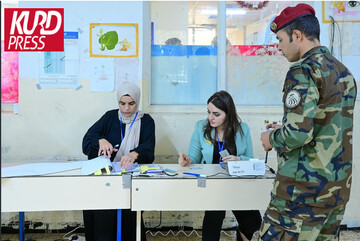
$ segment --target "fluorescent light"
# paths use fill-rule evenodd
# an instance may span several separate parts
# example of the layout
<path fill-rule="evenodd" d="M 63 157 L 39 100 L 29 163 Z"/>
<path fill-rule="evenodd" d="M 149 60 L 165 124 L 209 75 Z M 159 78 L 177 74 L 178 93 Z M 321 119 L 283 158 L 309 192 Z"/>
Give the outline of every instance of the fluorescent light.
<path fill-rule="evenodd" d="M 217 15 L 217 10 L 215 9 L 203 9 L 202 11 L 201 9 L 201 14 L 213 15 Z"/>
<path fill-rule="evenodd" d="M 242 9 L 228 9 L 227 11 L 226 9 L 226 14 L 229 15 L 242 15 L 246 14 L 246 11 Z"/>
<path fill-rule="evenodd" d="M 246 11 L 242 9 L 227 9 L 226 12 L 227 15 L 242 15 L 246 14 Z M 202 11 L 201 9 L 201 14 L 213 15 L 217 15 L 217 9 L 203 9 Z"/>

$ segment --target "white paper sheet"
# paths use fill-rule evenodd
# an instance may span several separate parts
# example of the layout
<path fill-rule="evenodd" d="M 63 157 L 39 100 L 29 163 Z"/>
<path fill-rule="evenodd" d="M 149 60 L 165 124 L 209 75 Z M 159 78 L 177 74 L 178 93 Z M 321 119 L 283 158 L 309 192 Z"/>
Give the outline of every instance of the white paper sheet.
<path fill-rule="evenodd" d="M 77 88 L 79 85 L 80 54 L 79 47 L 79 41 L 77 32 L 64 32 L 68 34 L 64 36 L 64 52 L 44 52 L 39 54 L 39 77 L 38 81 L 41 88 Z"/>
<path fill-rule="evenodd" d="M 43 175 L 61 172 L 77 169 L 81 169 L 82 161 L 77 161 L 75 162 L 52 163 L 33 163 L 4 167 L 1 168 L 1 177 L 7 177 L 28 176 L 32 176 Z"/>
<path fill-rule="evenodd" d="M 138 72 L 139 70 L 139 59 L 137 58 L 117 58 L 114 60 L 115 76 L 115 89 L 117 90 L 122 83 L 127 82 L 131 83 L 138 84 L 139 76 Z"/>
<path fill-rule="evenodd" d="M 91 70 L 90 79 L 90 91 L 113 91 L 114 89 L 114 60 L 111 58 L 92 58 L 90 61 L 90 72 Z"/>
<path fill-rule="evenodd" d="M 98 156 L 100 157 L 97 157 L 87 161 L 83 161 L 82 164 L 82 175 L 88 175 L 92 174 L 97 171 L 107 166 L 112 166 L 110 159 L 103 156 Z"/>

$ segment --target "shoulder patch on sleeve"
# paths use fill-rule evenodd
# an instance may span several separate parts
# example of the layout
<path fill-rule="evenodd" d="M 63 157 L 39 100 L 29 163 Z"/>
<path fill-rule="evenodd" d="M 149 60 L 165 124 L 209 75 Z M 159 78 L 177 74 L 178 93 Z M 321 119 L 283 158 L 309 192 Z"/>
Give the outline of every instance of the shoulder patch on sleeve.
<path fill-rule="evenodd" d="M 301 96 L 300 92 L 297 90 L 291 90 L 286 94 L 285 104 L 287 108 L 292 109 L 296 107 L 300 104 Z"/>

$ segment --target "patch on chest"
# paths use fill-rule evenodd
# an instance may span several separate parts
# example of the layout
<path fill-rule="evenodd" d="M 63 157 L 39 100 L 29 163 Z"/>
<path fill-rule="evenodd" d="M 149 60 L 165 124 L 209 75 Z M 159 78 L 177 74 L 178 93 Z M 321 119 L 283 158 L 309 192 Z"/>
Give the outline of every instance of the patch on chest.
<path fill-rule="evenodd" d="M 296 107 L 300 104 L 301 96 L 299 91 L 297 90 L 291 90 L 286 94 L 285 104 L 287 108 L 292 109 Z"/>

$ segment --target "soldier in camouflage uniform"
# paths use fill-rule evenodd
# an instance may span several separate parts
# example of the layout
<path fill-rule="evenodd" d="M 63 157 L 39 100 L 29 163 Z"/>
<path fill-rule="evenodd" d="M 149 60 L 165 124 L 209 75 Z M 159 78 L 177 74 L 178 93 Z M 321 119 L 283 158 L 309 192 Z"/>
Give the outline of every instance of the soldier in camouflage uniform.
<path fill-rule="evenodd" d="M 301 241 L 324 240 L 337 240 L 340 225 L 350 193 L 352 169 L 352 145 L 353 113 L 356 96 L 356 83 L 350 71 L 340 62 L 331 55 L 326 47 L 321 46 L 319 41 L 320 29 L 318 20 L 312 7 L 306 4 L 300 4 L 285 9 L 274 20 L 271 25 L 271 30 L 276 33 L 279 41 L 279 49 L 290 62 L 294 62 L 287 74 L 283 88 L 284 114 L 281 125 L 270 124 L 266 128 L 274 128 L 272 132 L 263 132 L 260 137 L 265 150 L 276 149 L 278 157 L 278 170 L 271 195 L 271 201 L 264 215 L 264 219 L 259 234 L 252 240 L 296 240 Z"/>

